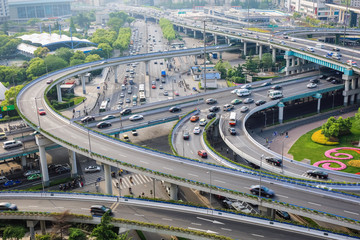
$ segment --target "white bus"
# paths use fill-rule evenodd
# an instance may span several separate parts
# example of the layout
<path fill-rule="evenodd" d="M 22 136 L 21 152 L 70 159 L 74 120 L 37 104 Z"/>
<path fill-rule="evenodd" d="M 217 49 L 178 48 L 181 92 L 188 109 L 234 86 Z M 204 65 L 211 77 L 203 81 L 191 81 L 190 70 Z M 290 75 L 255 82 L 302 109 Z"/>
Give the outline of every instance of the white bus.
<path fill-rule="evenodd" d="M 140 104 L 144 104 L 146 101 L 145 93 L 143 92 L 139 92 L 139 100 Z"/>
<path fill-rule="evenodd" d="M 139 92 L 145 92 L 145 85 L 143 84 L 139 84 Z"/>
<path fill-rule="evenodd" d="M 101 112 L 105 112 L 107 109 L 108 102 L 106 99 L 105 101 L 101 101 L 103 102 L 101 103 L 99 111 Z"/>
<path fill-rule="evenodd" d="M 236 113 L 235 112 L 231 112 L 230 114 L 229 125 L 234 126 L 236 125 Z"/>

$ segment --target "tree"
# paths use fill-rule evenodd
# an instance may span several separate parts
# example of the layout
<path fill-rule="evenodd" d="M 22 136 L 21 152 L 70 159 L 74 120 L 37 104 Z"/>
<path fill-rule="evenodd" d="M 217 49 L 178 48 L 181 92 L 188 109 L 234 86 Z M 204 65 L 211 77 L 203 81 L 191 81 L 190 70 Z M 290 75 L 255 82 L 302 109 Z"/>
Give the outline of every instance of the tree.
<path fill-rule="evenodd" d="M 74 66 L 77 65 L 85 63 L 84 62 L 84 60 L 78 59 L 72 59 L 70 62 L 70 66 Z"/>
<path fill-rule="evenodd" d="M 64 68 L 68 66 L 68 63 L 63 59 L 57 56 L 53 55 L 48 55 L 44 60 L 44 64 L 45 62 L 47 72 L 49 72 Z"/>
<path fill-rule="evenodd" d="M 336 138 L 350 133 L 350 130 L 352 126 L 350 119 L 351 118 L 344 119 L 341 117 L 340 116 L 337 120 L 335 117 L 330 117 L 325 124 L 322 125 L 322 134 L 323 134 L 328 138 Z"/>
<path fill-rule="evenodd" d="M 261 62 L 264 69 L 265 68 L 271 68 L 273 64 L 272 59 L 272 55 L 269 53 L 264 53 L 262 56 Z"/>
<path fill-rule="evenodd" d="M 39 57 L 42 58 L 46 57 L 46 55 L 51 51 L 46 47 L 38 47 L 34 52 L 35 57 Z"/>
<path fill-rule="evenodd" d="M 258 70 L 258 66 L 259 64 L 255 61 L 254 61 L 252 56 L 249 57 L 249 58 L 244 65 L 244 66 L 249 74 L 252 75 L 252 74 L 257 72 Z"/>
<path fill-rule="evenodd" d="M 63 59 L 67 62 L 69 63 L 71 58 L 72 56 L 73 58 L 74 52 L 72 49 L 63 47 L 58 49 L 55 52 L 55 56 L 57 56 Z"/>
<path fill-rule="evenodd" d="M 221 76 L 222 79 L 226 79 L 227 75 L 227 69 L 231 68 L 231 66 L 228 61 L 224 62 L 221 60 L 217 62 L 215 66 L 215 69 L 220 72 Z"/>
<path fill-rule="evenodd" d="M 71 60 L 76 59 L 85 60 L 86 58 L 86 56 L 84 52 L 77 50 L 71 58 Z"/>
<path fill-rule="evenodd" d="M 21 239 L 25 236 L 26 230 L 24 227 L 20 226 L 7 226 L 4 231 L 3 234 L 3 239 L 6 240 L 8 239 L 13 240 L 17 240 Z"/>
<path fill-rule="evenodd" d="M 71 17 L 70 20 L 70 29 L 72 33 L 77 33 L 76 27 L 75 26 L 73 17 Z"/>
<path fill-rule="evenodd" d="M 29 80 L 30 79 L 34 79 L 39 76 L 40 76 L 46 73 L 46 66 L 44 60 L 38 57 L 34 58 L 29 61 L 29 65 L 27 69 L 26 70 L 26 74 Z"/>
<path fill-rule="evenodd" d="M 101 221 L 101 223 L 96 226 L 93 230 L 91 234 L 91 236 L 95 237 L 96 239 L 97 240 L 117 240 L 118 238 L 117 234 L 113 231 L 114 227 L 112 224 L 110 224 L 111 217 L 110 217 L 108 212 L 107 212 L 102 216 Z"/>
<path fill-rule="evenodd" d="M 70 228 L 69 230 L 70 232 L 68 240 L 86 240 L 87 238 L 86 234 L 80 229 L 78 228 Z"/>
<path fill-rule="evenodd" d="M 100 43 L 98 46 L 99 49 L 103 49 L 102 50 L 105 54 L 107 58 L 110 58 L 110 54 L 113 50 L 113 48 L 107 43 Z"/>
<path fill-rule="evenodd" d="M 101 60 L 100 56 L 96 54 L 90 54 L 92 55 L 88 55 L 85 60 L 85 63 L 96 61 Z"/>

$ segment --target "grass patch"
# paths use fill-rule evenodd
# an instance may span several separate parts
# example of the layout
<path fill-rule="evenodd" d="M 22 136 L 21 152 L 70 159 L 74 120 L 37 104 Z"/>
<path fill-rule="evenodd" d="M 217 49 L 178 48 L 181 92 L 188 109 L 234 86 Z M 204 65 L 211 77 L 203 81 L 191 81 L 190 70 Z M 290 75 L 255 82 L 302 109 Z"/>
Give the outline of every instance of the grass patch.
<path fill-rule="evenodd" d="M 311 160 L 311 165 L 318 161 L 325 160 L 335 160 L 325 157 L 325 152 L 331 149 L 341 147 L 356 147 L 351 144 L 352 141 L 356 141 L 360 139 L 360 134 L 355 134 L 353 131 L 350 135 L 339 137 L 340 144 L 331 146 L 323 145 L 313 142 L 311 139 L 312 134 L 321 128 L 319 127 L 308 132 L 299 138 L 293 145 L 289 151 L 289 154 L 293 155 L 294 159 L 298 161 L 303 161 L 301 160 L 307 159 Z M 351 160 L 336 160 L 341 162 L 347 165 L 346 169 L 342 170 L 343 172 L 352 173 L 356 173 L 360 172 L 360 167 L 354 167 L 350 166 L 346 163 Z M 338 152 L 351 154 L 354 158 L 352 159 L 360 159 L 360 154 L 354 151 L 346 150 L 342 150 Z M 332 163 L 330 167 L 339 167 L 339 165 Z"/>
<path fill-rule="evenodd" d="M 74 97 L 72 100 L 74 101 L 74 105 L 76 105 L 80 103 L 85 99 L 86 99 L 86 97 L 78 96 L 79 97 Z"/>

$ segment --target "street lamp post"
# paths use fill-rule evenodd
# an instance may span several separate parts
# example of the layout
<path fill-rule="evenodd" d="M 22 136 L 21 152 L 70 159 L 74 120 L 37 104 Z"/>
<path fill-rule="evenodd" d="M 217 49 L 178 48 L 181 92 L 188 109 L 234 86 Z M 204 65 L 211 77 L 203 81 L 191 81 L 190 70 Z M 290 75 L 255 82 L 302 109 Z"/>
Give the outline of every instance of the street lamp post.
<path fill-rule="evenodd" d="M 88 135 L 89 150 L 90 157 L 92 152 L 91 147 L 90 134 L 90 130 L 88 125 L 89 123 L 89 121 L 87 121 Z"/>
<path fill-rule="evenodd" d="M 39 126 L 39 130 L 41 128 L 40 117 L 39 118 L 39 113 L 37 113 L 38 122 Z M 34 99 L 35 101 L 36 111 L 38 111 L 37 99 L 39 99 L 35 97 Z"/>
<path fill-rule="evenodd" d="M 262 175 L 260 171 L 259 175 L 260 173 L 259 178 L 259 199 L 261 205 L 261 193 L 262 187 L 261 185 Z M 260 166 L 260 170 L 262 170 L 262 163 L 264 156 L 264 154 L 262 154 L 261 157 Z"/>
<path fill-rule="evenodd" d="M 332 96 L 333 96 L 332 103 L 332 110 L 334 107 L 334 99 L 335 93 L 333 91 Z"/>
<path fill-rule="evenodd" d="M 346 31 L 347 23 L 347 17 L 349 1 L 347 0 L 346 3 L 346 12 L 344 14 L 344 33 L 343 42 L 343 46 L 345 46 Z"/>
<path fill-rule="evenodd" d="M 206 80 L 207 80 L 206 77 L 206 19 L 204 19 L 204 89 L 205 93 L 207 89 Z"/>
<path fill-rule="evenodd" d="M 211 175 L 212 173 L 211 172 L 213 171 L 209 170 L 209 171 L 205 173 L 209 173 L 210 188 L 210 193 L 209 193 L 210 195 L 209 200 L 211 210 L 212 208 L 212 190 L 211 192 L 212 188 L 212 179 Z"/>
<path fill-rule="evenodd" d="M 285 141 L 288 137 L 288 135 L 286 135 L 282 142 L 282 150 L 281 157 L 282 155 L 281 160 L 281 171 L 283 174 L 283 167 L 284 163 L 283 158 L 284 144 Z"/>

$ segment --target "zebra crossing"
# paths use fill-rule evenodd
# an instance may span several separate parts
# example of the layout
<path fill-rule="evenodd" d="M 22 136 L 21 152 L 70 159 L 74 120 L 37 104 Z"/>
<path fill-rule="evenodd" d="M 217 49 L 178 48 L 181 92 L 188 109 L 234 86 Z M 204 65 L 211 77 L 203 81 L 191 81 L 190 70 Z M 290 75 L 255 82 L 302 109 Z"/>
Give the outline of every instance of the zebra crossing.
<path fill-rule="evenodd" d="M 120 187 L 120 189 L 126 189 L 130 187 L 147 183 L 152 181 L 152 178 L 148 177 L 144 175 L 138 174 L 133 174 L 125 177 L 121 177 L 120 184 L 119 183 L 119 178 L 113 179 L 112 180 L 114 186 L 118 188 L 119 185 Z M 132 176 L 132 182 L 130 179 Z"/>

